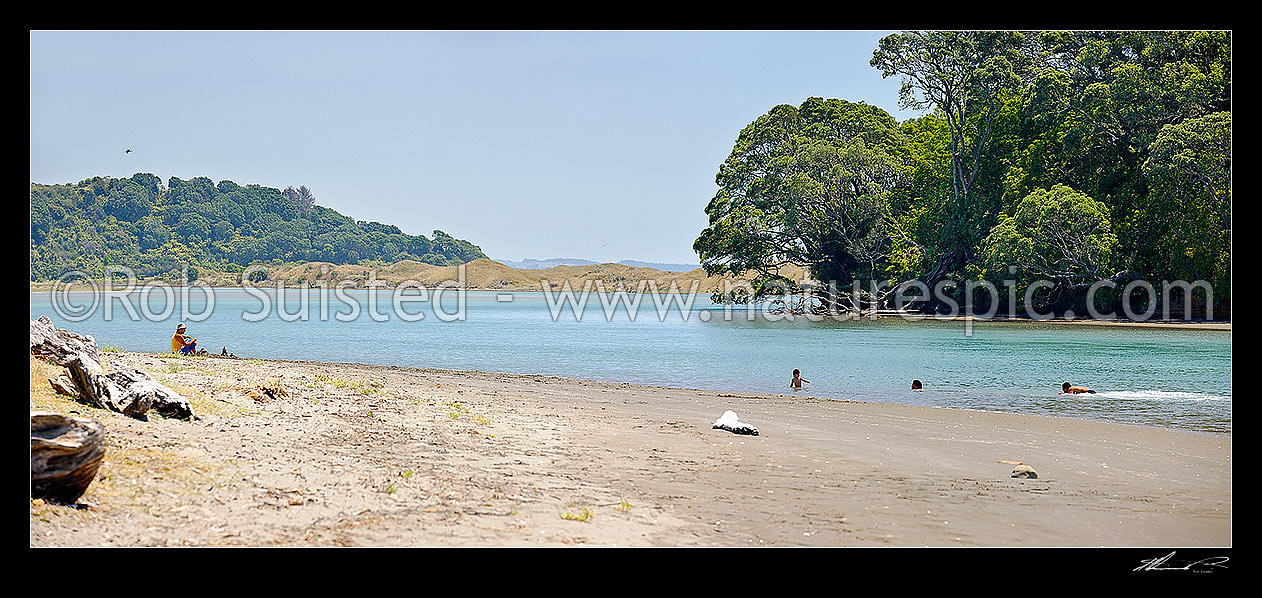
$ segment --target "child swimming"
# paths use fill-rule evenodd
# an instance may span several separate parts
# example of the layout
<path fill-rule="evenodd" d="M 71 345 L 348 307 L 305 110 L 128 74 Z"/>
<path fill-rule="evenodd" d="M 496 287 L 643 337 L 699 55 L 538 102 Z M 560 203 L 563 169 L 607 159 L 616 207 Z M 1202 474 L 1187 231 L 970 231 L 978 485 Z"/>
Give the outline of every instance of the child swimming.
<path fill-rule="evenodd" d="M 1073 386 L 1068 382 L 1064 382 L 1062 386 L 1062 391 L 1058 394 L 1075 394 L 1086 393 L 1095 394 L 1096 391 L 1086 387 L 1077 386 Z"/>
<path fill-rule="evenodd" d="M 801 378 L 800 371 L 799 369 L 793 369 L 793 378 L 791 382 L 791 386 L 795 391 L 800 390 L 803 382 L 810 383 L 810 381 L 805 379 Z"/>

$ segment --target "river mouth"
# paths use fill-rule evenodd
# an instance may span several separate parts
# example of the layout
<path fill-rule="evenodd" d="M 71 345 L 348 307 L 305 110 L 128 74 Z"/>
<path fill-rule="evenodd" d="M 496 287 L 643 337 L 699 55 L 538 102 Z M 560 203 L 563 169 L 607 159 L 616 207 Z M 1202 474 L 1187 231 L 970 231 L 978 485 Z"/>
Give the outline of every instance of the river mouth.
<path fill-rule="evenodd" d="M 594 293 L 580 310 L 571 305 L 559 308 L 544 293 L 450 292 L 396 301 L 389 295 L 347 290 L 342 297 L 311 294 L 305 298 L 287 294 L 280 302 L 273 288 L 265 301 L 258 289 L 214 289 L 211 302 L 198 288 L 184 299 L 177 291 L 168 314 L 153 296 L 146 311 L 132 298 L 136 319 L 117 297 L 77 322 L 60 316 L 51 292 L 31 292 L 31 319 L 47 314 L 57 326 L 96 337 L 99 346 L 166 354 L 177 323 L 184 321 L 202 349 L 250 358 L 300 360 L 526 374 L 684 388 L 802 396 L 1073 417 L 1217 433 L 1231 432 L 1231 332 L 1173 327 L 1072 326 L 1033 322 L 908 321 L 901 318 L 840 320 L 775 317 L 724 308 L 699 295 L 678 299 L 664 309 L 647 296 L 634 311 L 625 304 L 610 306 Z M 1063 382 L 1091 387 L 1095 394 L 1059 395 Z M 790 387 L 794 368 L 808 381 L 799 392 Z M 912 391 L 911 380 L 922 380 L 924 390 Z"/>

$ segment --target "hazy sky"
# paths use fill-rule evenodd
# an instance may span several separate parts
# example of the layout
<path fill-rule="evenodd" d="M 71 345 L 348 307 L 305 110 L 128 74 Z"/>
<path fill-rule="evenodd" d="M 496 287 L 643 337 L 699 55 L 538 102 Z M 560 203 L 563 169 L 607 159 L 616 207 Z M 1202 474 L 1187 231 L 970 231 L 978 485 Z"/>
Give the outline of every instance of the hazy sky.
<path fill-rule="evenodd" d="M 93 176 L 126 177 L 138 172 L 185 179 L 201 176 L 280 188 L 307 185 L 320 203 L 357 219 L 392 223 L 409 233 L 429 235 L 436 228 L 479 245 L 488 256 L 504 259 L 578 257 L 603 261 L 631 260 L 698 263 L 691 243 L 708 222 L 703 209 L 716 190 L 714 176 L 742 128 L 779 103 L 799 104 L 812 95 L 879 105 L 902 120 L 915 114 L 897 109 L 898 79 L 884 79 L 868 64 L 881 32 L 544 32 L 274 32 L 32 31 L 30 35 L 30 171 L 32 183 L 74 183 Z"/>

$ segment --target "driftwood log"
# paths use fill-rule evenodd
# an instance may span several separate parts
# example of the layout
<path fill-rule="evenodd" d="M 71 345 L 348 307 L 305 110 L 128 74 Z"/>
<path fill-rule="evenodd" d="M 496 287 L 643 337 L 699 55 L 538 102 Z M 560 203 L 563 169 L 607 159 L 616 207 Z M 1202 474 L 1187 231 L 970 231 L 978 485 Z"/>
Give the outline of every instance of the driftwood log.
<path fill-rule="evenodd" d="M 147 373 L 136 368 L 124 367 L 115 372 L 104 374 L 100 365 L 83 352 L 66 362 L 66 369 L 78 397 L 93 405 L 140 419 L 151 409 L 165 416 L 185 419 L 193 416 L 192 408 L 185 397 L 154 379 Z M 56 380 L 49 381 L 56 386 Z"/>
<path fill-rule="evenodd" d="M 154 379 L 145 372 L 135 368 L 123 367 L 105 376 L 120 389 L 131 404 L 148 404 L 149 408 L 165 416 L 185 419 L 192 416 L 193 412 L 189 403 L 183 396 Z"/>
<path fill-rule="evenodd" d="M 30 320 L 30 347 L 32 356 L 42 357 L 47 360 L 58 365 L 64 365 L 67 360 L 72 359 L 81 353 L 85 353 L 93 360 L 99 363 L 100 359 L 96 341 L 92 336 L 82 335 L 55 327 L 50 319 L 46 316 L 42 316 L 37 320 Z"/>
<path fill-rule="evenodd" d="M 54 378 L 49 378 L 49 383 L 57 392 L 75 397 L 89 404 L 140 419 L 151 409 L 167 417 L 189 418 L 194 415 L 188 400 L 143 371 L 123 366 L 118 371 L 104 374 L 95 340 L 90 336 L 81 335 L 55 327 L 47 316 L 42 316 L 37 320 L 31 320 L 31 354 L 65 367 L 65 372 Z"/>
<path fill-rule="evenodd" d="M 110 377 L 105 375 L 100 364 L 85 353 L 81 353 L 66 361 L 65 366 L 80 399 L 95 406 L 141 419 L 152 406 L 152 400 L 148 395 L 128 393 Z"/>
<path fill-rule="evenodd" d="M 105 451 L 103 442 L 104 428 L 100 423 L 89 419 L 71 417 L 49 412 L 30 412 L 31 441 L 31 497 L 67 504 L 75 504 L 93 481 L 103 459 Z"/>

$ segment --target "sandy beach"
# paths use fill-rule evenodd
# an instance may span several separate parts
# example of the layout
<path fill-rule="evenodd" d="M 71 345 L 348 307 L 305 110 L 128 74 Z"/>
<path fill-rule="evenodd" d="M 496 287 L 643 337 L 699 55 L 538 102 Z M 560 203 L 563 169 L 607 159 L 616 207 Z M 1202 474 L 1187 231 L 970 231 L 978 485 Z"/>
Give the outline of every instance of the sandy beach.
<path fill-rule="evenodd" d="M 1224 547 L 1232 545 L 1231 436 L 1060 418 L 809 398 L 665 388 L 535 376 L 343 364 L 106 352 L 101 355 L 106 370 L 126 364 L 146 371 L 189 398 L 198 416 L 188 422 L 152 415 L 143 422 L 54 395 L 45 380 L 56 368 L 31 359 L 31 407 L 97 419 L 107 428 L 105 461 L 78 509 L 31 500 L 30 546 L 643 546 Z M 759 436 L 736 435 L 710 425 L 729 408 L 761 431 Z M 1009 477 L 1018 461 L 1037 470 L 1037 480 Z"/>

